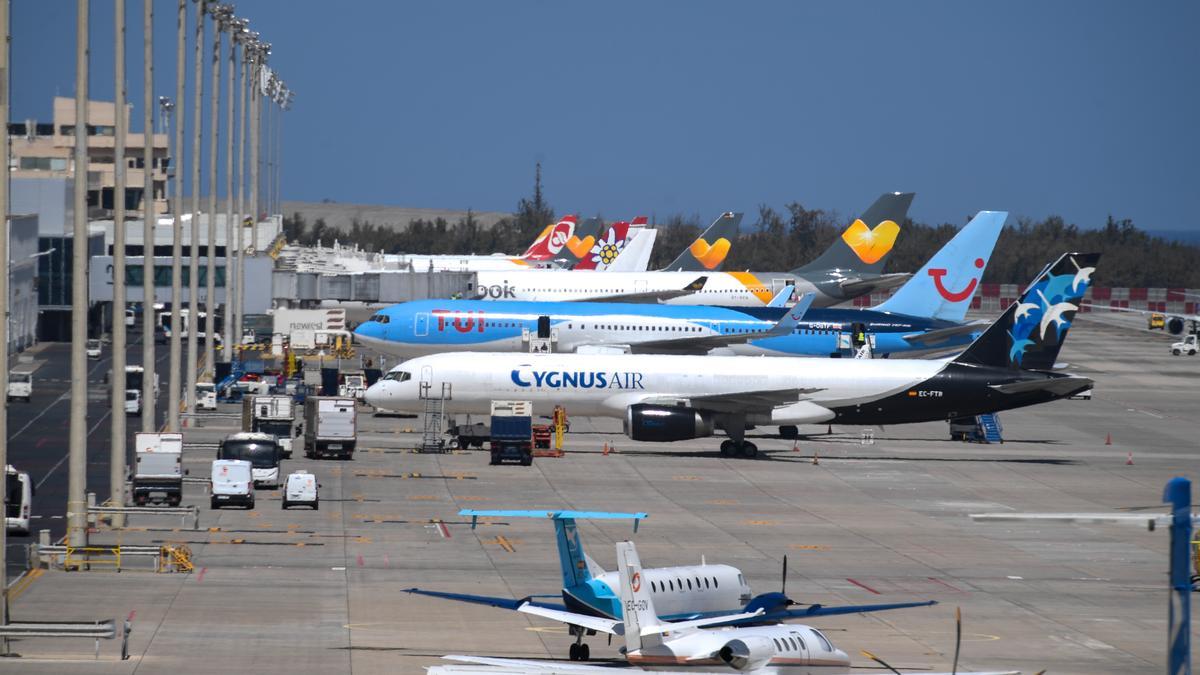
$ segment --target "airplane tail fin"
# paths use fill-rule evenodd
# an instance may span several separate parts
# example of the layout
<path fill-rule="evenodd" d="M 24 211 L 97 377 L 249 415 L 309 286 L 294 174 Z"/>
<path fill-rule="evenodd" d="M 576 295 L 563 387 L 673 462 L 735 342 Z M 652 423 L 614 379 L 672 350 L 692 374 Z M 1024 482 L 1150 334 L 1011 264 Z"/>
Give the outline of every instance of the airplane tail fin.
<path fill-rule="evenodd" d="M 644 578 L 642 566 L 634 544 L 628 541 L 616 543 L 617 555 L 626 647 L 628 653 L 661 643 L 661 637 L 655 629 L 661 626 L 651 597 L 649 581 Z"/>
<path fill-rule="evenodd" d="M 1053 368 L 1074 316 L 1090 284 L 1100 253 L 1066 253 L 1046 268 L 1018 299 L 961 354 L 953 361 L 962 363 L 1030 370 L 1049 370 Z"/>
<path fill-rule="evenodd" d="M 657 230 L 648 228 L 638 228 L 632 230 L 626 243 L 614 262 L 608 265 L 605 271 L 614 272 L 618 271 L 627 272 L 644 272 L 648 270 L 649 261 L 657 235 Z"/>
<path fill-rule="evenodd" d="M 875 273 L 882 272 L 887 255 L 891 250 L 900 231 L 900 225 L 905 219 L 915 193 L 884 193 L 858 219 L 854 220 L 834 243 L 817 259 L 792 271 L 798 273 L 836 269 Z"/>
<path fill-rule="evenodd" d="M 675 260 L 665 267 L 662 271 L 720 271 L 736 238 L 743 213 L 726 212 L 720 216 L 686 249 L 679 254 Z"/>
<path fill-rule="evenodd" d="M 584 584 L 592 579 L 592 568 L 588 563 L 588 559 L 578 535 L 576 523 L 574 518 L 559 517 L 554 519 L 557 545 L 563 582 L 563 588 L 573 588 Z"/>
<path fill-rule="evenodd" d="M 992 253 L 1007 216 L 1007 212 L 981 211 L 948 242 L 912 277 L 890 298 L 872 309 L 882 311 L 961 322 L 965 317 Z"/>
<path fill-rule="evenodd" d="M 575 233 L 571 236 L 555 258 L 561 265 L 563 269 L 576 269 L 580 262 L 588 256 L 597 239 L 606 229 L 600 218 L 592 217 L 585 220 L 575 228 Z"/>
<path fill-rule="evenodd" d="M 543 230 L 531 245 L 520 257 L 532 260 L 548 260 L 557 256 L 574 234 L 577 217 L 573 215 L 568 215 Z"/>
<path fill-rule="evenodd" d="M 579 270 L 604 270 L 615 261 L 625 246 L 629 238 L 630 223 L 625 221 L 619 221 L 610 225 L 602 236 L 597 239 L 594 244 L 573 269 Z"/>

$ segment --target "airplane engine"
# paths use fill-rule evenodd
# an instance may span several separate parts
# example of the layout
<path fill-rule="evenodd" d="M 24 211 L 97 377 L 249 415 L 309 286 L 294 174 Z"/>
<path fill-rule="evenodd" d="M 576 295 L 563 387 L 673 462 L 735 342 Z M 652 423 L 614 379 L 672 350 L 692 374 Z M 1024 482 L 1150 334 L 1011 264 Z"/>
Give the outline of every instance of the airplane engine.
<path fill-rule="evenodd" d="M 736 670 L 753 671 L 766 665 L 776 652 L 775 648 L 771 640 L 765 637 L 753 636 L 729 641 L 718 652 L 719 658 L 725 663 Z"/>
<path fill-rule="evenodd" d="M 678 406 L 666 406 L 639 404 L 627 408 L 624 424 L 624 432 L 631 439 L 640 441 L 667 442 L 712 436 L 714 431 L 713 419 L 694 409 Z"/>
<path fill-rule="evenodd" d="M 1185 322 L 1183 318 L 1176 316 L 1171 316 L 1166 322 L 1166 328 L 1169 333 L 1173 335 L 1178 335 L 1184 332 Z"/>

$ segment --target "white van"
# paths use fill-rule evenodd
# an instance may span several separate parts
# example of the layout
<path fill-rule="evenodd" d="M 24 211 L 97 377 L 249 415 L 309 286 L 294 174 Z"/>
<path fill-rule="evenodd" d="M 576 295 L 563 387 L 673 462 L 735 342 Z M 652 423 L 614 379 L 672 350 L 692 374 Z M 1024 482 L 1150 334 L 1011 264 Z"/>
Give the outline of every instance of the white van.
<path fill-rule="evenodd" d="M 215 460 L 212 465 L 211 486 L 211 508 L 218 509 L 228 505 L 240 504 L 249 509 L 253 509 L 255 501 L 251 462 L 242 460 Z"/>
<path fill-rule="evenodd" d="M 298 505 L 308 505 L 314 510 L 319 510 L 318 489 L 320 485 L 312 474 L 306 471 L 300 470 L 288 475 L 281 508 L 286 509 Z"/>
<path fill-rule="evenodd" d="M 12 466 L 8 465 L 5 472 L 6 488 L 4 509 L 6 530 L 9 534 L 22 535 L 29 535 L 31 526 L 31 512 L 34 489 L 30 475 L 26 472 L 18 471 Z"/>
<path fill-rule="evenodd" d="M 217 398 L 215 386 L 212 382 L 198 382 L 196 385 L 196 405 L 198 410 L 208 410 L 213 411 L 217 410 Z"/>
<path fill-rule="evenodd" d="M 33 381 L 32 373 L 26 372 L 10 372 L 6 396 L 8 401 L 20 398 L 28 404 L 31 400 Z"/>
<path fill-rule="evenodd" d="M 141 391 L 137 389 L 126 389 L 125 394 L 124 410 L 127 415 L 141 416 L 142 412 L 142 400 Z"/>
<path fill-rule="evenodd" d="M 99 359 L 102 354 L 102 341 L 98 339 L 87 339 L 85 345 L 85 351 L 88 359 Z"/>

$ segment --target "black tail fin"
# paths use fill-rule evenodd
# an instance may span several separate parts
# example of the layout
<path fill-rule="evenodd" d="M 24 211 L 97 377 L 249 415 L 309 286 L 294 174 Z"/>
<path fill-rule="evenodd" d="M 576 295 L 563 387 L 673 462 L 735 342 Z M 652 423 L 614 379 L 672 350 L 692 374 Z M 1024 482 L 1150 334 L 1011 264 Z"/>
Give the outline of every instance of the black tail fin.
<path fill-rule="evenodd" d="M 915 193 L 884 193 L 860 217 L 850 224 L 837 240 L 817 259 L 792 271 L 798 273 L 836 269 L 875 273 L 882 272 L 886 257 L 891 250 Z"/>
<path fill-rule="evenodd" d="M 719 271 L 736 239 L 743 213 L 726 212 L 720 216 L 686 249 L 680 253 L 677 258 L 664 268 L 664 271 Z"/>
<path fill-rule="evenodd" d="M 1050 370 L 1054 364 L 1075 314 L 1088 287 L 1100 254 L 1066 253 L 1046 268 L 1018 299 L 957 358 L 955 362 L 1029 370 Z"/>

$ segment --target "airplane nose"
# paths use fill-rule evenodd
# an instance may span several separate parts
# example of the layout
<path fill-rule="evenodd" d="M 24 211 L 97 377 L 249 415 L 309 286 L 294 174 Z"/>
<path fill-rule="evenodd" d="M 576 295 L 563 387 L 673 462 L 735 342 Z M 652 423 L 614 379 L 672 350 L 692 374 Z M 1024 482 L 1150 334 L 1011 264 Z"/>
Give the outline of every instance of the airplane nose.
<path fill-rule="evenodd" d="M 364 395 L 364 400 L 369 405 L 377 408 L 384 407 L 384 403 L 388 397 L 386 394 L 386 384 L 383 382 L 378 382 L 368 387 Z"/>

